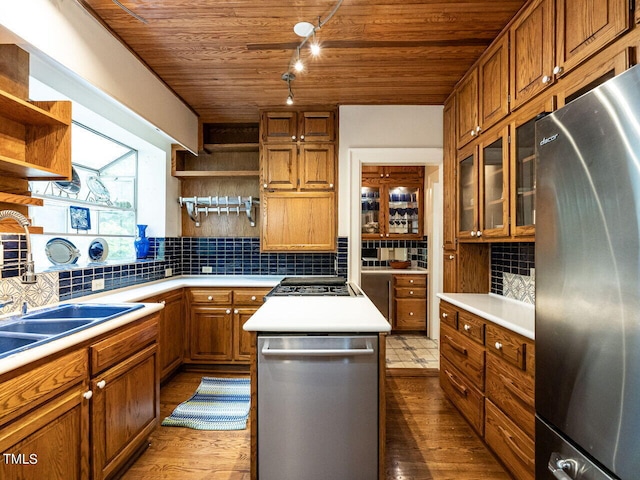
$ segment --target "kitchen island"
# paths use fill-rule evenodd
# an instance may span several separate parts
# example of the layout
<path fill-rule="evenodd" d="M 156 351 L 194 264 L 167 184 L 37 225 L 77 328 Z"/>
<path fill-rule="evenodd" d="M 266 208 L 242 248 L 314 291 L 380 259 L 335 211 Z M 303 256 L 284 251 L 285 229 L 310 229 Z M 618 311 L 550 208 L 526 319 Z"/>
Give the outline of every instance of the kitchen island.
<path fill-rule="evenodd" d="M 384 478 L 385 413 L 385 339 L 391 326 L 368 298 L 360 295 L 344 297 L 327 296 L 319 297 L 270 297 L 244 326 L 244 330 L 252 332 L 255 347 L 251 363 L 251 478 L 265 480 L 272 478 L 301 478 L 297 472 L 305 471 L 304 479 L 335 478 L 335 472 L 351 472 L 347 478 L 358 479 Z M 283 416 L 274 423 L 274 416 L 281 412 Z"/>

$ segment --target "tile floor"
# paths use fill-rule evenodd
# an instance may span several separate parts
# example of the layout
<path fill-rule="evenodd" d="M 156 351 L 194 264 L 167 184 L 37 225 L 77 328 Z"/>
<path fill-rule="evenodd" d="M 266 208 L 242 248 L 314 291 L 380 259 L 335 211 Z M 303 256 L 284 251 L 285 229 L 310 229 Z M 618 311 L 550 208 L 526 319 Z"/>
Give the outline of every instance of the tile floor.
<path fill-rule="evenodd" d="M 439 369 L 439 361 L 438 342 L 423 335 L 411 334 L 395 334 L 387 336 L 386 345 L 386 364 L 387 368 L 420 368 Z"/>

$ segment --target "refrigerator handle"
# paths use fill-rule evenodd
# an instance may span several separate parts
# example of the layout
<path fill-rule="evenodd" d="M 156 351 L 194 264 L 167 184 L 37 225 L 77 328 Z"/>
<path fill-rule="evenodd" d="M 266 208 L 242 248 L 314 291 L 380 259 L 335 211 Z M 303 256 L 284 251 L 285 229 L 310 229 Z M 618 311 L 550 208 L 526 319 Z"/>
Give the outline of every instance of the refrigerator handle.
<path fill-rule="evenodd" d="M 550 457 L 548 464 L 548 468 L 555 478 L 559 480 L 573 480 L 573 477 L 568 474 L 567 471 L 573 472 L 576 471 L 576 461 L 569 459 L 563 459 L 558 452 L 553 452 Z"/>

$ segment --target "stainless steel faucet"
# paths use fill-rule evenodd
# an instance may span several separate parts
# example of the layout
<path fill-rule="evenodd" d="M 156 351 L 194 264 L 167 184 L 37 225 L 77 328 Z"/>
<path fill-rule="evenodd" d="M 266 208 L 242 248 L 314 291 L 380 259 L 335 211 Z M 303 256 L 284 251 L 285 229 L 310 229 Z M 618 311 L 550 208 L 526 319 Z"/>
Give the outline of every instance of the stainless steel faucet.
<path fill-rule="evenodd" d="M 0 210 L 0 219 L 9 218 L 15 220 L 19 225 L 23 227 L 25 231 L 27 252 L 26 255 L 25 271 L 21 276 L 21 282 L 27 284 L 32 284 L 36 283 L 37 279 L 34 269 L 34 263 L 31 248 L 31 244 L 30 233 L 28 229 L 30 222 L 23 214 L 13 210 Z"/>

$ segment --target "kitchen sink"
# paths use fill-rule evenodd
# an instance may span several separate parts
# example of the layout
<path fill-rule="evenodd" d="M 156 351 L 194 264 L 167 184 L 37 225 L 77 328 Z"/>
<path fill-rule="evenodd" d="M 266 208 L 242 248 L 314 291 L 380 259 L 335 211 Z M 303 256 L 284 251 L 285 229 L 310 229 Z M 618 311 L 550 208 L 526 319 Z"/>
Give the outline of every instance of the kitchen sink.
<path fill-rule="evenodd" d="M 0 336 L 0 356 L 6 353 L 11 351 L 20 349 L 38 341 L 37 338 L 8 337 Z"/>
<path fill-rule="evenodd" d="M 141 304 L 121 305 L 64 304 L 54 308 L 44 311 L 31 313 L 23 316 L 22 320 L 55 319 L 86 319 L 103 320 L 113 318 L 143 307 Z"/>
<path fill-rule="evenodd" d="M 0 322 L 0 358 L 22 351 L 85 329 L 95 325 L 142 308 L 144 304 L 126 304 L 118 305 L 96 304 L 63 304 L 55 307 L 19 316 Z"/>
<path fill-rule="evenodd" d="M 14 322 L 5 326 L 0 326 L 0 334 L 4 332 L 27 333 L 36 334 L 53 335 L 67 332 L 94 322 L 96 320 L 88 319 L 74 320 L 68 319 L 63 320 L 22 320 Z"/>

